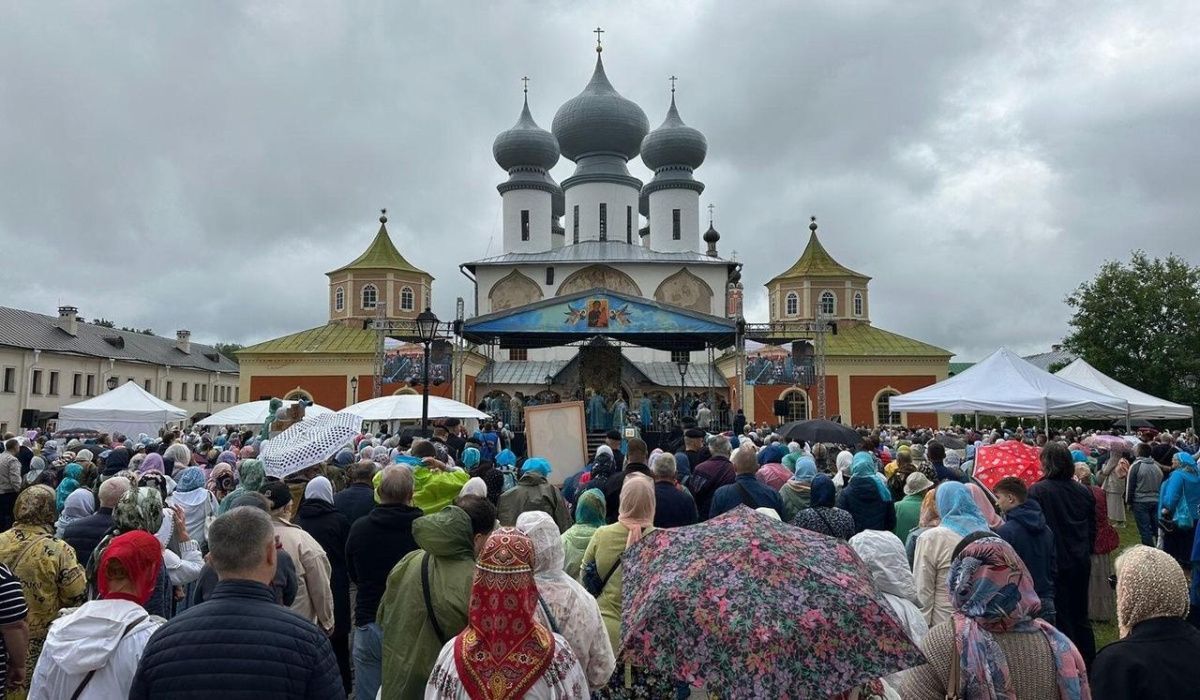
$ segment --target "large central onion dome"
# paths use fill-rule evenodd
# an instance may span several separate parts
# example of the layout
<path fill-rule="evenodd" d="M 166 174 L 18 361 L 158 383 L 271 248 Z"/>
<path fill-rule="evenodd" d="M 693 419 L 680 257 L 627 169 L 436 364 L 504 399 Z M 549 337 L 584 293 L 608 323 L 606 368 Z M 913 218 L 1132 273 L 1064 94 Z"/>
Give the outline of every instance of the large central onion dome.
<path fill-rule="evenodd" d="M 528 166 L 539 167 L 548 170 L 557 163 L 560 155 L 559 145 L 554 135 L 540 128 L 533 120 L 526 97 L 524 107 L 518 120 L 512 128 L 499 134 L 493 143 L 493 154 L 496 161 L 506 171 L 519 166 Z"/>
<path fill-rule="evenodd" d="M 557 139 L 563 156 L 577 162 L 580 157 L 595 154 L 618 154 L 627 161 L 637 156 L 643 139 L 650 128 L 646 115 L 638 105 L 620 95 L 607 79 L 601 59 L 598 54 L 594 74 L 582 92 L 562 105 L 553 119 L 552 132 Z"/>
<path fill-rule="evenodd" d="M 686 125 L 680 117 L 672 94 L 671 104 L 666 118 L 660 127 L 649 133 L 642 142 L 640 151 L 643 163 L 653 171 L 668 166 L 685 166 L 694 170 L 704 162 L 707 150 L 707 143 L 703 134 L 696 129 Z"/>

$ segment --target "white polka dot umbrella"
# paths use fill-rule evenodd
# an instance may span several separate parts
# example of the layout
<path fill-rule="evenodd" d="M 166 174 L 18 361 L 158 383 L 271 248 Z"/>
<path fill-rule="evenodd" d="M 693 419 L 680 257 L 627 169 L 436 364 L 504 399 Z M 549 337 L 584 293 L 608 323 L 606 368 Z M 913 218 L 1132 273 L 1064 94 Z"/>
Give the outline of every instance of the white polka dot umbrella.
<path fill-rule="evenodd" d="M 282 479 L 291 474 L 321 463 L 351 442 L 355 435 L 359 434 L 364 419 L 355 414 L 342 412 L 326 414 L 297 423 L 273 438 L 263 443 L 261 449 L 261 456 L 267 476 Z"/>

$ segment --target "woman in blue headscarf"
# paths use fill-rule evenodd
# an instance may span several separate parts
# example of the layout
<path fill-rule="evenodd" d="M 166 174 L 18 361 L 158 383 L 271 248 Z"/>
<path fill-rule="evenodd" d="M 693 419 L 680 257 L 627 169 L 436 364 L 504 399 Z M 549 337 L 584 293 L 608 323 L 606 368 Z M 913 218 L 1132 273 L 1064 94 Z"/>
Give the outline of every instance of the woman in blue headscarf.
<path fill-rule="evenodd" d="M 57 487 L 56 494 L 56 505 L 57 513 L 61 514 L 64 508 L 68 496 L 82 485 L 80 481 L 82 477 L 84 468 L 80 463 L 73 463 L 66 466 L 64 473 L 64 477 Z"/>
<path fill-rule="evenodd" d="M 939 485 L 935 493 L 936 506 L 940 516 L 940 524 L 923 532 L 917 540 L 914 556 L 914 577 L 916 581 L 919 605 L 930 627 L 951 619 L 953 609 L 947 583 L 955 549 L 964 537 L 976 532 L 990 532 L 987 522 L 978 507 L 970 490 L 960 482 L 947 481 Z"/>
<path fill-rule="evenodd" d="M 872 455 L 868 452 L 860 451 L 854 455 L 851 465 L 851 479 L 838 496 L 837 503 L 838 507 L 850 513 L 855 521 L 855 534 L 867 529 L 892 531 L 895 527 L 895 511 L 891 499 L 891 494 L 878 472 Z"/>
<path fill-rule="evenodd" d="M 808 508 L 811 504 L 811 487 L 813 479 L 818 475 L 815 461 L 812 457 L 802 456 L 797 459 L 795 453 L 787 455 L 784 459 L 785 466 L 788 461 L 795 462 L 794 474 L 779 490 L 783 508 L 782 517 L 785 522 L 791 522 L 801 510 Z"/>
<path fill-rule="evenodd" d="M 1197 514 L 1200 510 L 1200 474 L 1195 457 L 1187 452 L 1178 452 L 1172 457 L 1173 469 L 1161 488 L 1159 502 L 1159 515 L 1162 520 L 1175 522 L 1172 531 L 1164 528 L 1163 549 L 1180 563 L 1186 574 L 1191 566 L 1191 554 L 1196 525 Z"/>

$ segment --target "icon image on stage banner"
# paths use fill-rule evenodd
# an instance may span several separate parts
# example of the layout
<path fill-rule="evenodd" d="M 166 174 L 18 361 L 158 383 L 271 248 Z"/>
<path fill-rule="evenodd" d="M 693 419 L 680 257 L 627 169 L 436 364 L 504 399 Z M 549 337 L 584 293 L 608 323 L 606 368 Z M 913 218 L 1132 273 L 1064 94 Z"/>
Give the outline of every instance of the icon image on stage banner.
<path fill-rule="evenodd" d="M 587 324 L 589 328 L 607 328 L 609 324 L 609 303 L 607 299 L 601 298 L 594 298 L 588 301 Z"/>

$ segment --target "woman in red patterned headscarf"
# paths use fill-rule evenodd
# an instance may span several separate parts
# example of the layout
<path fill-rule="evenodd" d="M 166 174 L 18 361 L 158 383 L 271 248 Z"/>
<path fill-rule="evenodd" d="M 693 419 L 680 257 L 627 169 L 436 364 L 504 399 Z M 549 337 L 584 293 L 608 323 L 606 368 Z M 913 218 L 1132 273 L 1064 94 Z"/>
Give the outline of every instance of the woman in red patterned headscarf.
<path fill-rule="evenodd" d="M 584 700 L 590 696 L 588 682 L 569 644 L 541 621 L 547 618 L 538 614 L 539 600 L 533 573 L 533 545 L 529 538 L 514 528 L 499 528 L 490 535 L 477 562 L 470 600 L 467 627 L 443 647 L 427 683 L 426 698 L 465 700 Z"/>

